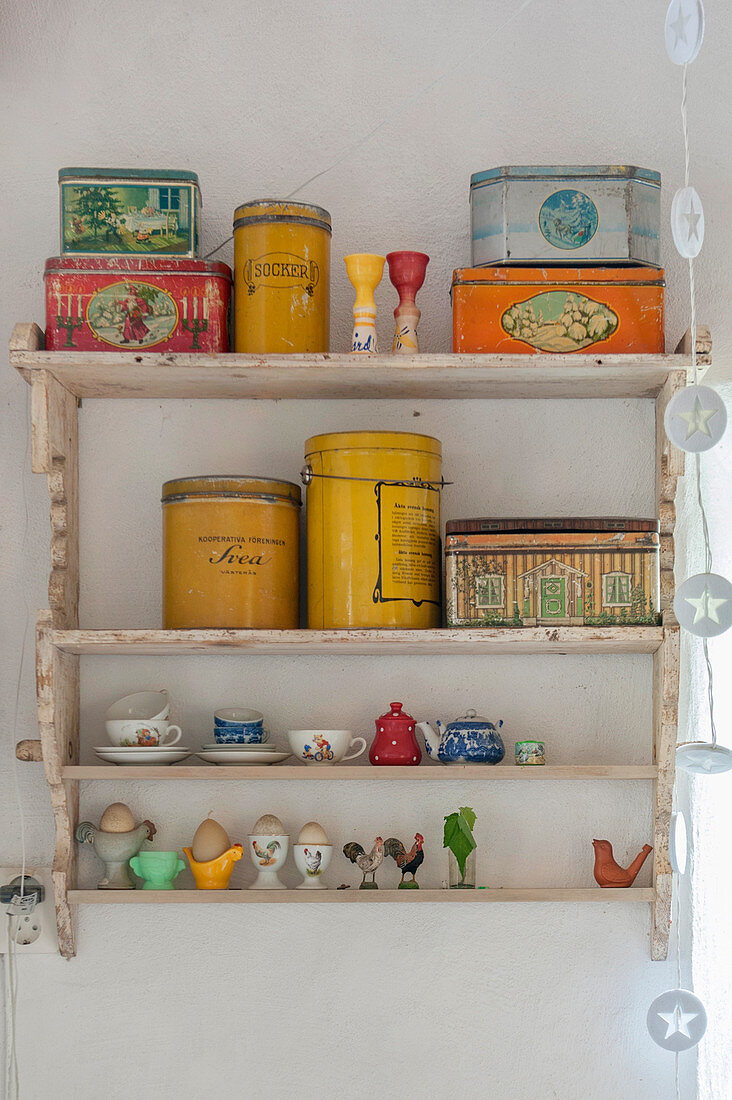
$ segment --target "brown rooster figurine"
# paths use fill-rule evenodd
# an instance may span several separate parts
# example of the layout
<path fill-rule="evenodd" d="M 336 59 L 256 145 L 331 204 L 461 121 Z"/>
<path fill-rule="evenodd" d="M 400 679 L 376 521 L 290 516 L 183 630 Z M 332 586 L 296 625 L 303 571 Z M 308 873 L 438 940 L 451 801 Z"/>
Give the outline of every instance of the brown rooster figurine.
<path fill-rule="evenodd" d="M 375 879 L 375 873 L 382 864 L 384 857 L 384 843 L 381 837 L 377 835 L 372 850 L 367 854 L 362 846 L 356 842 L 348 842 L 343 849 L 344 855 L 361 870 L 363 877 L 359 889 L 378 889 Z M 367 883 L 366 877 L 370 873 L 372 877 L 371 882 Z"/>
<path fill-rule="evenodd" d="M 385 856 L 394 858 L 402 876 L 398 889 L 420 889 L 414 876 L 424 860 L 424 853 L 423 849 L 424 837 L 416 832 L 413 845 L 408 853 L 402 842 L 392 837 L 387 839 L 384 843 Z M 412 875 L 411 881 L 405 882 L 404 877 L 408 872 Z"/>
<path fill-rule="evenodd" d="M 612 846 L 609 841 L 594 839 L 593 844 L 595 853 L 594 872 L 595 880 L 601 888 L 626 888 L 631 886 L 645 861 L 653 848 L 646 844 L 627 869 L 623 868 L 614 860 Z"/>

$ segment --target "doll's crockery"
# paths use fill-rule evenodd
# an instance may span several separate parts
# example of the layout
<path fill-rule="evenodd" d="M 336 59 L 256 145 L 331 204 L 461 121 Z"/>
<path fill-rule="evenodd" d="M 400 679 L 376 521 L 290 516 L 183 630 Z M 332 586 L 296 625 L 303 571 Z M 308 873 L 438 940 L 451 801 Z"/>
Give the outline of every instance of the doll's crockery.
<path fill-rule="evenodd" d="M 542 766 L 546 764 L 545 746 L 545 742 L 536 740 L 525 740 L 515 742 L 515 761 L 517 766 Z"/>
<path fill-rule="evenodd" d="M 348 842 L 343 849 L 344 855 L 354 864 L 358 867 L 362 874 L 362 881 L 358 889 L 378 889 L 375 879 L 375 873 L 382 864 L 384 857 L 384 843 L 382 837 L 377 836 L 371 850 L 368 854 L 358 842 Z M 371 882 L 366 881 L 367 875 L 371 875 Z"/>
<path fill-rule="evenodd" d="M 186 864 L 179 856 L 177 851 L 142 851 L 130 859 L 130 867 L 135 874 L 144 880 L 143 890 L 174 890 L 173 882 L 180 872 L 185 869 Z"/>
<path fill-rule="evenodd" d="M 416 881 L 416 873 L 424 860 L 424 852 L 423 848 L 424 838 L 420 833 L 415 833 L 414 842 L 409 852 L 402 842 L 395 838 L 388 838 L 384 843 L 384 851 L 386 856 L 393 858 L 401 873 L 401 879 L 398 889 L 418 889 L 419 887 Z M 411 874 L 411 879 L 405 881 L 405 875 Z"/>
<path fill-rule="evenodd" d="M 375 323 L 376 311 L 374 292 L 382 277 L 385 257 L 373 254 L 352 254 L 344 258 L 348 276 L 356 292 L 356 296 L 353 308 L 354 322 L 351 351 L 359 353 L 376 353 L 378 349 Z"/>
<path fill-rule="evenodd" d="M 421 312 L 416 304 L 415 298 L 424 281 L 429 258 L 425 253 L 407 251 L 397 251 L 387 254 L 390 280 L 399 293 L 399 303 L 394 311 L 396 325 L 392 351 L 404 354 L 415 354 L 419 352 L 417 326 L 421 316 Z"/>
<path fill-rule="evenodd" d="M 121 803 L 114 803 L 107 808 L 97 828 L 90 821 L 81 822 L 77 827 L 75 834 L 77 841 L 90 844 L 104 864 L 104 875 L 97 885 L 97 889 L 134 889 L 135 885 L 130 875 L 128 861 L 139 852 L 143 843 L 155 835 L 156 829 L 153 823 L 147 819 L 135 827 L 133 815 L 127 806 Z"/>
<path fill-rule="evenodd" d="M 366 740 L 361 737 L 354 738 L 352 731 L 342 730 L 289 730 L 288 739 L 293 752 L 300 760 L 309 765 L 331 765 L 344 760 L 351 760 L 363 754 L 366 750 Z M 356 746 L 355 751 L 347 751 Z"/>
<path fill-rule="evenodd" d="M 594 877 L 599 886 L 606 888 L 626 888 L 631 886 L 652 849 L 649 845 L 645 844 L 641 851 L 627 868 L 621 867 L 614 858 L 612 846 L 609 841 L 594 839 L 593 844 L 595 854 L 594 869 Z"/>
<path fill-rule="evenodd" d="M 428 754 L 444 764 L 499 764 L 505 754 L 505 748 L 499 730 L 503 724 L 501 720 L 495 725 L 472 710 L 467 710 L 464 715 L 445 725 L 438 720 L 435 724 L 436 729 L 428 722 L 417 723 L 424 737 Z"/>
<path fill-rule="evenodd" d="M 302 827 L 293 850 L 296 867 L 303 877 L 303 881 L 296 889 L 327 889 L 322 880 L 322 875 L 329 865 L 332 854 L 332 847 L 325 831 L 317 822 L 311 821 Z"/>
<path fill-rule="evenodd" d="M 369 758 L 372 765 L 379 766 L 391 766 L 396 765 L 415 766 L 420 763 L 422 754 L 415 735 L 415 719 L 403 711 L 401 702 L 396 701 L 389 704 L 390 710 L 375 720 L 376 734 L 369 753 Z"/>
<path fill-rule="evenodd" d="M 250 885 L 249 889 L 285 889 L 284 884 L 279 880 L 277 872 L 285 863 L 289 848 L 289 835 L 284 833 L 284 827 L 279 818 L 271 814 L 264 814 L 255 824 L 253 832 L 248 836 L 250 857 L 258 873 L 257 879 Z"/>

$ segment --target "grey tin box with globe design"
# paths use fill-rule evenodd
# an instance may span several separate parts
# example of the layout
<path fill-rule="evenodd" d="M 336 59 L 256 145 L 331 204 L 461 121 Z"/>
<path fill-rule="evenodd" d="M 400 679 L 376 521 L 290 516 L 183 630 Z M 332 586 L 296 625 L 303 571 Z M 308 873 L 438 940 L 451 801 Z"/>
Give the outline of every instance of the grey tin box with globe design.
<path fill-rule="evenodd" d="M 585 265 L 638 264 L 660 267 L 659 231 L 661 178 L 659 172 L 633 166 L 518 166 L 500 167 L 472 174 L 470 189 L 473 266 L 509 264 Z"/>

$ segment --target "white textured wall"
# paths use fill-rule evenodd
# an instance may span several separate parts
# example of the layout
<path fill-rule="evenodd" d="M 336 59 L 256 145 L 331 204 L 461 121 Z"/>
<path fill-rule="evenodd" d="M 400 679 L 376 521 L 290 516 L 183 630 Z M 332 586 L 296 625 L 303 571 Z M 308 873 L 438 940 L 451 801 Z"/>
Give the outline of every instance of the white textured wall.
<path fill-rule="evenodd" d="M 540 0 L 475 56 L 514 7 L 504 2 L 251 3 L 123 2 L 113 7 L 47 0 L 14 5 L 6 15 L 2 132 L 9 195 L 2 221 L 3 341 L 16 320 L 42 320 L 42 262 L 57 249 L 56 170 L 63 164 L 190 166 L 202 176 L 205 248 L 226 237 L 235 203 L 285 193 L 334 160 L 418 87 L 457 63 L 459 71 L 302 195 L 333 213 L 333 348 L 346 346 L 352 294 L 339 259 L 347 251 L 418 247 L 433 257 L 421 299 L 423 350 L 449 348 L 449 272 L 469 260 L 467 195 L 469 172 L 504 163 L 635 163 L 662 169 L 665 212 L 682 175 L 677 111 L 680 74 L 664 58 L 661 33 L 665 3 Z M 78 959 L 26 958 L 21 971 L 19 1041 L 24 1097 L 33 1100 L 231 1097 L 499 1096 L 508 1100 L 666 1100 L 672 1088 L 673 1058 L 652 1046 L 643 1026 L 649 1000 L 673 982 L 673 967 L 648 962 L 648 910 L 641 905 L 525 906 L 512 907 L 81 909 Z M 307 435 L 335 428 L 403 426 L 437 435 L 444 442 L 446 474 L 456 483 L 446 496 L 444 518 L 480 513 L 647 513 L 652 507 L 651 407 L 641 402 L 525 403 L 88 403 L 82 409 L 82 623 L 89 625 L 156 625 L 159 612 L 159 488 L 165 478 L 203 472 L 255 472 L 295 478 Z M 506 720 L 507 737 L 545 734 L 553 761 L 631 762 L 649 759 L 648 657 L 407 659 L 322 658 L 90 659 L 83 665 L 82 755 L 90 760 L 106 703 L 135 687 L 167 684 L 190 742 L 203 738 L 212 708 L 231 701 L 259 702 L 279 733 L 291 723 L 332 722 L 368 733 L 373 718 L 395 696 L 420 716 L 452 715 L 468 705 Z M 421 830 L 428 841 L 423 882 L 437 885 L 446 873 L 438 838 L 443 814 L 466 802 L 477 810 L 482 876 L 491 885 L 591 885 L 591 837 L 606 834 L 632 856 L 649 835 L 645 784 L 420 785 L 212 783 L 87 785 L 82 812 L 92 818 L 117 797 L 158 823 L 161 842 L 181 847 L 210 808 L 238 838 L 262 811 L 277 812 L 293 832 L 309 817 L 320 818 L 336 842 Z M 18 861 L 21 850 L 10 766 L 15 736 L 33 736 L 32 617 L 45 603 L 48 533 L 45 484 L 27 471 L 27 387 L 9 371 L 2 385 L 3 538 L 2 767 L 0 774 L 0 863 Z M 706 203 L 709 239 L 699 271 L 701 319 L 711 323 L 721 364 L 730 353 L 727 193 L 731 159 L 715 121 L 731 87 L 725 52 L 731 20 L 717 4 L 706 45 L 689 76 L 695 179 Z M 30 858 L 50 862 L 53 828 L 41 770 L 20 767 Z M 686 326 L 684 269 L 670 261 L 668 336 L 672 347 Z M 381 339 L 389 338 L 393 292 L 386 281 L 378 293 Z M 356 882 L 354 870 L 336 855 L 328 879 Z M 16 681 L 27 623 L 17 727 L 13 729 Z M 81 871 L 90 884 L 99 868 L 85 851 Z"/>

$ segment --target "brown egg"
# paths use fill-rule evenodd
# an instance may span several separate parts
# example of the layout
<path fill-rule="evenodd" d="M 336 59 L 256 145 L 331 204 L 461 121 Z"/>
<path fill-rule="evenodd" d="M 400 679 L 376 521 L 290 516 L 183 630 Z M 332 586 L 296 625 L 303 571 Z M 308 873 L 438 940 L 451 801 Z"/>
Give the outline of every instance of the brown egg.
<path fill-rule="evenodd" d="M 134 818 L 132 813 L 127 805 L 120 802 L 109 805 L 103 814 L 100 823 L 100 831 L 110 833 L 124 833 L 132 831 L 135 827 Z"/>
<path fill-rule="evenodd" d="M 195 833 L 192 844 L 192 852 L 194 859 L 198 862 L 208 862 L 217 858 L 232 846 L 228 835 L 221 825 L 213 819 L 208 818 L 200 824 Z"/>
<path fill-rule="evenodd" d="M 330 844 L 329 840 L 325 831 L 321 825 L 314 820 L 305 824 L 300 831 L 297 840 L 297 844 L 326 845 Z"/>
<path fill-rule="evenodd" d="M 256 822 L 251 835 L 258 836 L 279 836 L 286 835 L 284 826 L 277 816 L 270 814 L 265 814 Z"/>

